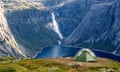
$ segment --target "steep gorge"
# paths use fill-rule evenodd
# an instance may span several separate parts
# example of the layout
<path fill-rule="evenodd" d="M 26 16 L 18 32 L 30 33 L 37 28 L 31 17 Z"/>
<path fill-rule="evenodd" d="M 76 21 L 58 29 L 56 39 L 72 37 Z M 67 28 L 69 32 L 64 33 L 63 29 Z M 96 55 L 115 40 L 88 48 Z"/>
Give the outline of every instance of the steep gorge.
<path fill-rule="evenodd" d="M 51 0 L 53 1 L 47 0 L 41 0 L 37 2 L 31 2 L 33 1 L 25 2 L 22 0 L 21 2 L 18 0 L 19 1 L 14 0 L 13 2 L 6 2 L 6 4 L 4 7 L 5 11 L 6 10 L 5 14 L 10 28 L 16 40 L 22 48 L 27 56 L 33 56 L 44 48 L 48 46 L 54 45 L 58 45 L 59 42 L 62 38 L 63 43 L 61 44 L 76 46 L 81 47 L 85 47 L 95 49 L 102 50 L 116 54 L 120 54 L 120 26 L 119 22 L 120 18 L 120 9 L 119 2 L 116 0 Z"/>

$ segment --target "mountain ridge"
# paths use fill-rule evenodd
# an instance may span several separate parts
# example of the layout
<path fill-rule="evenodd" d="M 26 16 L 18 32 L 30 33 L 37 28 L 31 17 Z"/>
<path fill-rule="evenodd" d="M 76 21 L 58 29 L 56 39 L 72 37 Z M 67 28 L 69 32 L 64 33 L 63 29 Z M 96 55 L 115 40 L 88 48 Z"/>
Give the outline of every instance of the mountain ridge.
<path fill-rule="evenodd" d="M 54 45 L 58 45 L 58 41 L 62 41 L 63 42 L 62 44 L 72 45 L 75 46 L 99 49 L 116 54 L 120 54 L 119 33 L 119 7 L 119 0 L 71 0 L 51 0 L 53 1 L 45 0 L 36 1 L 38 0 L 29 1 L 31 0 L 26 1 L 22 0 L 12 0 L 14 1 L 5 2 L 4 0 L 5 6 L 4 4 L 5 13 L 9 26 L 16 40 L 22 47 L 23 51 L 25 51 L 26 55 L 31 57 L 35 55 L 37 51 L 38 52 L 43 50 L 42 49 L 48 46 Z M 60 31 L 56 33 L 54 27 L 50 28 L 45 26 L 49 26 L 50 23 L 52 23 L 52 18 L 51 13 L 53 12 L 55 16 L 55 22 L 57 22 L 59 30 Z M 59 40 L 61 39 L 57 33 L 61 33 L 63 36 L 63 40 Z M 115 24 L 112 23 L 114 22 Z"/>
<path fill-rule="evenodd" d="M 19 48 L 19 46 L 18 46 L 16 41 L 15 41 L 14 37 L 11 32 L 8 26 L 8 24 L 6 18 L 4 14 L 4 10 L 2 6 L 2 4 L 4 3 L 0 2 L 0 20 L 1 18 L 0 25 L 0 55 L 3 56 L 10 56 L 18 58 L 25 57 L 24 53 L 22 53 L 22 52 Z"/>
<path fill-rule="evenodd" d="M 119 32 L 120 27 L 119 27 L 120 25 L 118 20 L 120 20 L 119 16 L 120 14 L 119 12 L 120 8 L 119 3 L 115 2 L 110 2 L 112 3 L 104 3 L 93 5 L 93 6 L 86 16 L 87 17 L 84 17 L 81 23 L 65 41 L 66 44 L 69 44 L 70 43 L 74 45 L 75 44 L 79 46 L 84 46 L 82 47 L 86 46 L 88 48 L 96 48 L 101 49 L 107 51 L 108 49 L 112 49 L 109 51 L 112 52 L 116 49 L 118 50 L 120 49 L 119 44 Z M 119 54 L 119 52 L 115 53 L 118 54 Z M 116 40 L 117 37 L 117 41 L 113 41 Z M 81 33 L 79 34 L 76 33 Z M 115 44 L 116 42 L 116 46 Z"/>

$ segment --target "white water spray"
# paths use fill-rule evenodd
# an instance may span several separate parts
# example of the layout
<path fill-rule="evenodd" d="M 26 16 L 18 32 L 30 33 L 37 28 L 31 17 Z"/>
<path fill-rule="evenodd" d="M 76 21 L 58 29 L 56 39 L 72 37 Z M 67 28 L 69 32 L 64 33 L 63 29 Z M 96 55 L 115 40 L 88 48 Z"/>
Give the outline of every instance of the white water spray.
<path fill-rule="evenodd" d="M 111 53 L 116 54 L 117 54 L 117 53 L 119 50 L 120 45 L 118 45 L 118 47 Z"/>
<path fill-rule="evenodd" d="M 61 33 L 57 22 L 55 18 L 55 14 L 53 13 L 51 13 L 52 19 L 52 27 L 55 32 L 59 35 L 60 39 L 63 39 L 63 37 Z"/>

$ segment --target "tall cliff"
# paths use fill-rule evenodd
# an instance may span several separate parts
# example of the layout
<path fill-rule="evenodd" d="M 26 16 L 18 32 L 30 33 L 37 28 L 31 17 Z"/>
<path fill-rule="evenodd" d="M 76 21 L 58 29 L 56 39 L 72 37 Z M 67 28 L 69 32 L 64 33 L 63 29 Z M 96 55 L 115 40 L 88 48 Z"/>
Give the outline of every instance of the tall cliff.
<path fill-rule="evenodd" d="M 120 17 L 120 5 L 119 1 L 115 0 L 116 1 L 107 2 L 109 1 L 98 3 L 99 4 L 94 4 L 82 20 L 78 27 L 68 36 L 69 37 L 64 40 L 65 44 L 77 46 L 81 47 L 85 47 L 90 48 L 102 50 L 109 52 L 111 52 L 115 54 L 120 54 L 120 21 L 119 23 Z"/>
<path fill-rule="evenodd" d="M 3 4 L 4 3 L 0 2 L 0 56 L 10 56 L 18 58 L 25 57 L 25 54 L 20 50 L 18 45 L 15 40 L 8 26 L 8 24 L 6 18 L 4 14 Z"/>
<path fill-rule="evenodd" d="M 39 50 L 40 52 L 42 48 L 52 45 L 56 45 L 58 44 L 58 40 L 60 40 L 59 36 L 56 31 L 53 31 L 56 29 L 53 29 L 46 27 L 48 24 L 53 23 L 51 13 L 49 11 L 45 10 L 39 10 L 32 8 L 31 9 L 19 10 L 11 12 L 6 14 L 7 19 L 11 29 L 12 29 L 13 34 L 14 34 L 17 41 L 20 45 L 22 45 L 25 50 L 25 53 L 29 56 L 34 56 Z"/>
<path fill-rule="evenodd" d="M 57 45 L 59 41 L 63 41 L 62 45 L 63 44 L 64 44 L 82 47 L 86 47 L 91 48 L 98 49 L 114 53 L 115 54 L 120 54 L 120 47 L 119 36 L 120 26 L 119 22 L 120 18 L 119 11 L 120 9 L 119 4 L 119 0 L 26 0 L 17 0 L 5 1 L 3 0 L 5 4 L 4 7 L 5 11 L 5 15 L 7 19 L 10 28 L 16 40 L 22 48 L 27 56 L 33 56 L 38 52 L 42 50 L 45 47 L 52 45 Z"/>

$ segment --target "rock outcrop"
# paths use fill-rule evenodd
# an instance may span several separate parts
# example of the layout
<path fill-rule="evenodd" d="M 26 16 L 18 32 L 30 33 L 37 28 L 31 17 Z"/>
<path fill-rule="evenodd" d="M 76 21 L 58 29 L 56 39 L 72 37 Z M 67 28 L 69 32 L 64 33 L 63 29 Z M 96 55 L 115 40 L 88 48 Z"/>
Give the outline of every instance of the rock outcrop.
<path fill-rule="evenodd" d="M 0 56 L 11 56 L 17 58 L 25 57 L 25 55 L 20 49 L 13 36 L 8 26 L 8 24 L 5 16 L 4 13 L 3 3 L 1 1 L 0 3 Z"/>

